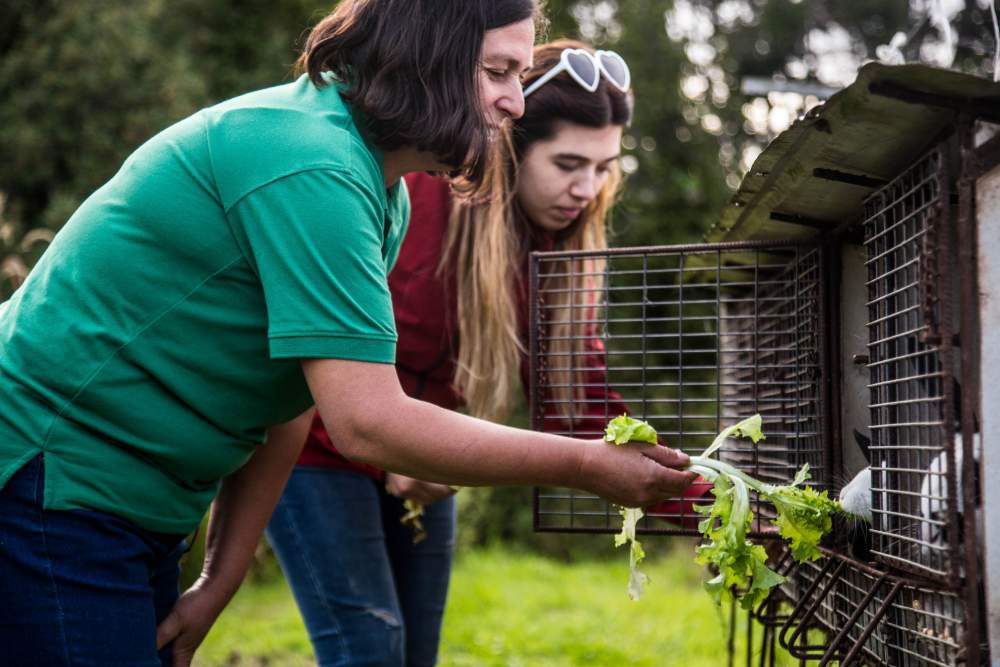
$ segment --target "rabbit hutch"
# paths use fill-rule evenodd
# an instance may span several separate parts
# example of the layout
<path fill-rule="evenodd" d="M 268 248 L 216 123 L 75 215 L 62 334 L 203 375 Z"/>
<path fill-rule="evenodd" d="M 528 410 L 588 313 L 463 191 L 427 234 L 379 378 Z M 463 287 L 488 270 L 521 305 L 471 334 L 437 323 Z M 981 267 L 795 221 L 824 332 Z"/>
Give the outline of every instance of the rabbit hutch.
<path fill-rule="evenodd" d="M 796 564 L 786 552 L 771 563 L 787 580 L 750 613 L 732 612 L 731 624 L 746 623 L 751 636 L 745 664 L 773 664 L 778 643 L 803 664 L 979 665 L 1000 660 L 1000 443 L 995 435 L 1000 414 L 1000 383 L 990 377 L 1000 366 L 1000 83 L 921 65 L 887 66 L 875 63 L 862 67 L 855 82 L 797 121 L 762 152 L 703 244 L 537 253 L 531 257 L 531 416 L 534 427 L 582 437 L 601 437 L 601 425 L 624 409 L 650 422 L 664 441 L 691 454 L 701 453 L 723 427 L 759 412 L 766 438 L 756 445 L 731 439 L 716 455 L 764 482 L 787 483 L 808 462 L 814 486 L 835 494 L 866 467 L 870 480 L 859 487 L 872 516 L 870 524 L 830 533 L 817 560 Z M 536 531 L 614 533 L 622 526 L 618 510 L 601 499 L 571 489 L 536 488 L 534 518 Z M 648 509 L 638 533 L 697 536 L 696 494 Z M 757 500 L 753 537 L 767 541 L 768 504 Z"/>

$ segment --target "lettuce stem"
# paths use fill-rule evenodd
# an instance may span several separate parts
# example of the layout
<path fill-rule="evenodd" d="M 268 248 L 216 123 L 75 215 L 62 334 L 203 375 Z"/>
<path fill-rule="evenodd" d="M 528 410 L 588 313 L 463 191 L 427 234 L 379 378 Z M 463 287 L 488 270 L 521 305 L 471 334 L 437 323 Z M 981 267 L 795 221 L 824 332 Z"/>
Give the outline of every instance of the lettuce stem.
<path fill-rule="evenodd" d="M 693 466 L 697 466 L 701 468 L 708 468 L 713 470 L 720 474 L 733 478 L 739 479 L 749 487 L 765 495 L 769 495 L 774 492 L 774 487 L 763 483 L 757 480 L 731 465 L 722 461 L 702 456 L 691 456 L 689 467 Z"/>

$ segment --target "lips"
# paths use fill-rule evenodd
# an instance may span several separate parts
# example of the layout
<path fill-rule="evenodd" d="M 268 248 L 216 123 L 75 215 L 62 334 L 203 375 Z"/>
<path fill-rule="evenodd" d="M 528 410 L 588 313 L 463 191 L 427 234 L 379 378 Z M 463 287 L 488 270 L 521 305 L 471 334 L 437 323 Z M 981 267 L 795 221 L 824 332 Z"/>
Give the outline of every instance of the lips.
<path fill-rule="evenodd" d="M 582 209 L 578 208 L 556 207 L 555 210 L 559 216 L 570 220 L 574 219 L 581 213 Z"/>

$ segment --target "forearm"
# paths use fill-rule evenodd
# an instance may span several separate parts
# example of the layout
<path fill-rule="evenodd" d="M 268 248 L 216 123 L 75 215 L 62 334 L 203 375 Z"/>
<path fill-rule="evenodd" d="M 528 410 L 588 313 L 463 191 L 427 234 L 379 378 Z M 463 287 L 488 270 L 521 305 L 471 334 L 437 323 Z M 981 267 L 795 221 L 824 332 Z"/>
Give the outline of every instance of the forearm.
<path fill-rule="evenodd" d="M 576 487 L 587 490 L 630 508 L 646 505 L 671 497 L 690 483 L 692 476 L 676 469 L 688 465 L 687 456 L 663 447 L 644 445 L 617 447 L 598 440 L 588 441 L 506 427 L 469 417 L 409 398 L 403 393 L 392 365 L 333 359 L 303 361 L 303 367 L 310 389 L 330 435 L 346 456 L 422 480 L 467 486 L 509 484 Z"/>
<path fill-rule="evenodd" d="M 337 420 L 328 420 L 340 441 L 353 443 L 347 453 L 351 458 L 427 481 L 466 486 L 515 484 L 561 485 L 577 483 L 585 448 L 579 440 L 507 427 L 476 419 L 401 395 L 381 404 L 377 416 L 349 433 L 338 431 Z"/>
<path fill-rule="evenodd" d="M 247 572 L 260 539 L 304 443 L 313 410 L 295 420 L 269 430 L 267 441 L 256 450 L 248 462 L 237 471 L 223 480 L 221 490 L 212 507 L 206 539 L 206 552 L 201 579 L 227 600 L 234 594 Z"/>
<path fill-rule="evenodd" d="M 466 416 L 407 396 L 403 391 L 391 366 L 334 360 L 305 361 L 303 366 L 320 414 L 332 439 L 346 457 L 426 481 L 466 486 L 511 484 L 566 485 L 578 481 L 585 446 L 579 440 L 506 427 Z"/>

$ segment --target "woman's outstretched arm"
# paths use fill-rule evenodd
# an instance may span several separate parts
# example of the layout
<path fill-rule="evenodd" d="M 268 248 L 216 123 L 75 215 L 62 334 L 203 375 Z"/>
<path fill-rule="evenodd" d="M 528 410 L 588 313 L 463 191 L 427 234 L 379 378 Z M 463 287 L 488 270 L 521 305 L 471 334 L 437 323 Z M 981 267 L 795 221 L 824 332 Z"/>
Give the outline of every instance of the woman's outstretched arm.
<path fill-rule="evenodd" d="M 601 441 L 588 441 L 506 427 L 466 416 L 405 396 L 392 365 L 332 359 L 303 361 L 304 372 L 324 423 L 345 456 L 423 480 L 467 486 L 488 485 L 529 485 L 566 486 L 586 490 L 624 506 L 645 506 L 678 495 L 695 476 L 680 470 L 689 462 L 686 454 L 658 445 L 618 447 Z"/>

